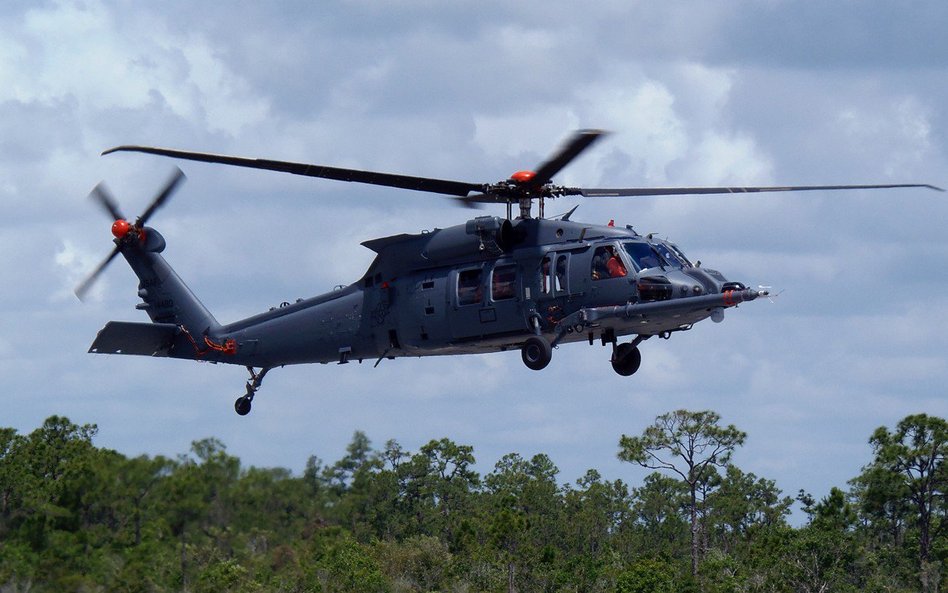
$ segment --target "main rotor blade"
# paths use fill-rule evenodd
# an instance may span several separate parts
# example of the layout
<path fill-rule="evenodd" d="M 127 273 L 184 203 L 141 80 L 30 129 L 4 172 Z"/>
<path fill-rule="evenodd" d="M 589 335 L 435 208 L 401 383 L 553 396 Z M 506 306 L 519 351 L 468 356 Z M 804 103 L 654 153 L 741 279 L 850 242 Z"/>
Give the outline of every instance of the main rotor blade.
<path fill-rule="evenodd" d="M 77 286 L 74 292 L 79 299 L 83 300 L 88 290 L 94 283 L 98 277 L 117 255 L 119 254 L 120 250 L 117 245 L 113 250 L 83 282 Z"/>
<path fill-rule="evenodd" d="M 88 196 L 92 199 L 106 210 L 111 216 L 113 221 L 125 218 L 118 207 L 117 202 L 107 188 L 104 182 L 100 182 L 93 189 Z"/>
<path fill-rule="evenodd" d="M 504 204 L 517 200 L 512 200 L 508 196 L 497 194 L 499 193 L 486 192 L 488 193 L 478 193 L 466 197 L 458 198 L 458 201 L 463 203 L 466 205 L 487 204 Z"/>
<path fill-rule="evenodd" d="M 538 187 L 549 182 L 555 174 L 561 170 L 600 137 L 607 133 L 602 130 L 580 130 L 573 135 L 560 149 L 537 169 L 530 185 Z"/>
<path fill-rule="evenodd" d="M 877 184 L 873 185 L 825 185 L 803 186 L 776 186 L 770 187 L 762 186 L 740 187 L 679 187 L 657 188 L 618 188 L 614 189 L 598 188 L 580 188 L 579 193 L 585 197 L 621 197 L 644 196 L 679 195 L 759 193 L 772 192 L 839 190 L 872 189 L 911 188 L 921 187 L 941 191 L 946 191 L 939 187 L 928 184 Z"/>
<path fill-rule="evenodd" d="M 175 167 L 175 171 L 169 179 L 165 186 L 139 218 L 136 222 L 137 227 L 143 226 L 147 221 L 167 200 L 173 193 L 177 187 L 186 177 L 180 168 Z"/>
<path fill-rule="evenodd" d="M 217 154 L 154 147 L 126 145 L 104 150 L 103 155 L 121 151 L 140 152 L 182 159 L 283 172 L 299 175 L 406 189 L 456 196 L 465 196 L 472 191 L 482 191 L 485 185 L 463 182 L 350 169 L 284 161 L 240 157 Z"/>

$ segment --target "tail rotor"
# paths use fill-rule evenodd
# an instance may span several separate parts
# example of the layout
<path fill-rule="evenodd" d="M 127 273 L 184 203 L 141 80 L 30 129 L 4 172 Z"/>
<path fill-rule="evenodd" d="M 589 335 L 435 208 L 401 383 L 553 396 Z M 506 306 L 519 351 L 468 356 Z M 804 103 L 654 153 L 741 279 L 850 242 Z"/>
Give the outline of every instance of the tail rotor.
<path fill-rule="evenodd" d="M 125 248 L 136 243 L 143 243 L 145 239 L 144 225 L 151 217 L 170 197 L 185 178 L 184 174 L 177 166 L 170 178 L 144 211 L 133 224 L 128 221 L 121 211 L 116 200 L 104 183 L 98 183 L 88 196 L 95 202 L 112 218 L 113 222 L 111 231 L 116 245 L 111 252 L 75 290 L 76 295 L 81 301 L 101 274 L 118 254 Z"/>

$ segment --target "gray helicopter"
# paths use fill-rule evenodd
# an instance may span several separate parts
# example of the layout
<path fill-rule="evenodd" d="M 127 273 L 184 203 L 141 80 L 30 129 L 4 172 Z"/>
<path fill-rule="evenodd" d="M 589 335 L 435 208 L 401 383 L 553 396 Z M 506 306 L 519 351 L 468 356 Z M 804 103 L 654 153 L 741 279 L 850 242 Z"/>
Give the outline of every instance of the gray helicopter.
<path fill-rule="evenodd" d="M 506 217 L 478 216 L 461 225 L 415 234 L 400 234 L 362 242 L 378 255 L 358 281 L 327 293 L 280 306 L 236 322 L 221 325 L 160 255 L 167 244 L 159 232 L 145 225 L 185 178 L 179 168 L 134 224 L 128 221 L 103 183 L 90 194 L 113 219 L 114 250 L 75 291 L 80 299 L 111 261 L 121 253 L 139 279 L 137 308 L 147 313 L 152 323 L 110 321 L 98 333 L 90 353 L 158 356 L 246 366 L 250 374 L 245 391 L 235 402 L 236 413 L 246 416 L 267 372 L 289 364 L 364 362 L 410 356 L 454 355 L 519 350 L 525 365 L 534 371 L 546 368 L 557 345 L 582 341 L 611 346 L 611 366 L 620 376 L 634 375 L 641 363 L 640 343 L 655 336 L 667 338 L 703 320 L 723 321 L 724 310 L 769 294 L 765 288 L 750 288 L 688 259 L 677 245 L 652 235 L 642 236 L 630 226 L 596 225 L 569 220 L 574 210 L 556 219 L 544 219 L 545 200 L 564 196 L 607 197 L 923 187 L 944 191 L 928 184 L 848 185 L 772 187 L 696 187 L 589 189 L 553 185 L 551 178 L 604 134 L 599 130 L 578 131 L 534 171 L 520 171 L 499 183 L 481 184 L 143 146 L 118 146 L 102 153 L 128 151 L 448 195 L 463 205 L 506 204 Z M 539 218 L 532 217 L 532 202 L 539 204 Z"/>

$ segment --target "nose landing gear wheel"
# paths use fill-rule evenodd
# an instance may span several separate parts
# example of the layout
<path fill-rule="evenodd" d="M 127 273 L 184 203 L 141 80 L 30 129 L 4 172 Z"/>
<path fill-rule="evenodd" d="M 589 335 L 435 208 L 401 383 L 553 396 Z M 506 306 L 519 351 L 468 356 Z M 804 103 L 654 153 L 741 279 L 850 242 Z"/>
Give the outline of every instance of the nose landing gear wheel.
<path fill-rule="evenodd" d="M 522 358 L 525 365 L 532 370 L 541 370 L 548 365 L 552 357 L 552 347 L 549 341 L 541 336 L 533 336 L 528 338 L 522 347 Z"/>
<path fill-rule="evenodd" d="M 641 363 L 641 354 L 639 348 L 630 343 L 624 343 L 618 345 L 615 350 L 612 361 L 612 366 L 615 372 L 622 376 L 631 376 L 638 370 Z"/>

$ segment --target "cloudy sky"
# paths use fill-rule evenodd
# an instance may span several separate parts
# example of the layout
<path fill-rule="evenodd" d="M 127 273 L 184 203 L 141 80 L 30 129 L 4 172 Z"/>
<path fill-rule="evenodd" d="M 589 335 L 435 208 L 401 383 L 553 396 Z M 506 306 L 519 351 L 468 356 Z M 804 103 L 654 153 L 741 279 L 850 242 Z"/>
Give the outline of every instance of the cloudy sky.
<path fill-rule="evenodd" d="M 948 39 L 948 4 L 936 0 L 905 3 L 753 1 L 676 2 L 433 2 L 429 0 L 307 2 L 64 1 L 5 3 L 0 10 L 0 260 L 3 287 L 0 302 L 0 425 L 30 431 L 52 413 L 99 425 L 98 444 L 129 454 L 183 454 L 192 440 L 216 435 L 247 464 L 302 469 L 310 454 L 334 462 L 355 430 L 364 430 L 378 447 L 392 437 L 410 450 L 443 435 L 473 447 L 484 474 L 503 453 L 548 453 L 570 482 L 592 467 L 636 484 L 643 472 L 615 459 L 620 434 L 638 434 L 660 414 L 676 409 L 713 409 L 750 435 L 734 459 L 742 469 L 775 480 L 788 495 L 802 488 L 820 497 L 855 476 L 872 455 L 866 442 L 873 429 L 920 411 L 947 417 L 948 207 L 944 194 L 924 190 L 584 201 L 573 218 L 595 223 L 615 221 L 674 239 L 690 257 L 749 285 L 772 285 L 783 294 L 729 311 L 725 322 L 643 344 L 643 369 L 630 379 L 612 373 L 604 347 L 562 346 L 545 372 L 527 371 L 517 354 L 384 361 L 376 370 L 367 364 L 290 367 L 270 373 L 249 417 L 239 418 L 231 407 L 246 378 L 243 368 L 85 353 L 106 320 L 146 320 L 134 307 L 137 280 L 119 259 L 82 304 L 71 291 L 111 248 L 110 222 L 85 197 L 97 181 L 106 180 L 128 214 L 142 210 L 175 162 L 142 154 L 98 155 L 117 144 L 148 144 L 482 182 L 493 182 L 540 162 L 576 128 L 603 128 L 613 132 L 555 179 L 562 184 L 590 186 L 948 182 Z M 365 239 L 462 223 L 472 214 L 437 196 L 184 162 L 188 181 L 152 222 L 170 242 L 165 256 L 221 321 L 233 321 L 286 300 L 317 294 L 358 278 L 374 255 L 359 245 Z M 580 201 L 566 199 L 547 205 L 547 213 L 564 212 Z"/>

